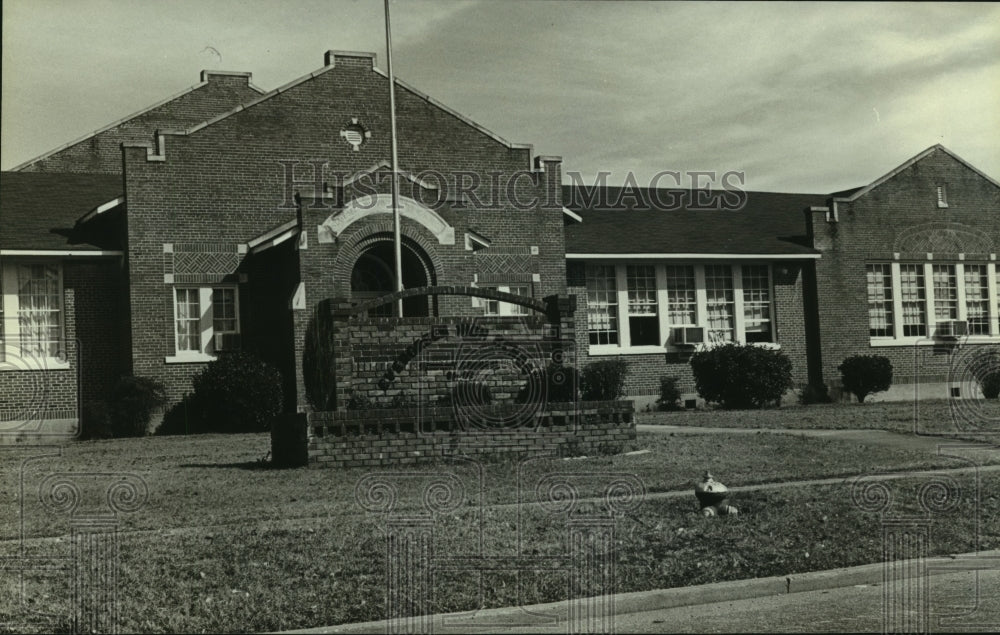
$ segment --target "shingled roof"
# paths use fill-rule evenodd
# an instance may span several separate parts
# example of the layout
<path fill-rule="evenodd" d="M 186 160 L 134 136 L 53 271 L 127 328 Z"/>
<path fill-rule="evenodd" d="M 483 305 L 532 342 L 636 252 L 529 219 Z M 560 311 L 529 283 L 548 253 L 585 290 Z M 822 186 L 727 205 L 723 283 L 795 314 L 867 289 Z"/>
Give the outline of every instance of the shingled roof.
<path fill-rule="evenodd" d="M 718 190 L 711 192 L 715 199 L 703 209 L 698 209 L 698 190 L 607 187 L 585 189 L 580 186 L 563 186 L 563 205 L 582 217 L 584 222 L 568 224 L 565 228 L 566 254 L 648 254 L 809 255 L 819 253 L 810 247 L 806 234 L 805 208 L 826 205 L 827 194 L 745 192 L 745 202 L 737 209 L 727 208 Z M 732 192 L 728 197 L 730 205 L 738 200 Z"/>
<path fill-rule="evenodd" d="M 121 248 L 117 232 L 93 226 L 77 228 L 76 221 L 99 206 L 122 196 L 123 184 L 121 175 L 68 173 L 2 172 L 0 176 L 0 250 L 55 250 L 94 251 Z"/>

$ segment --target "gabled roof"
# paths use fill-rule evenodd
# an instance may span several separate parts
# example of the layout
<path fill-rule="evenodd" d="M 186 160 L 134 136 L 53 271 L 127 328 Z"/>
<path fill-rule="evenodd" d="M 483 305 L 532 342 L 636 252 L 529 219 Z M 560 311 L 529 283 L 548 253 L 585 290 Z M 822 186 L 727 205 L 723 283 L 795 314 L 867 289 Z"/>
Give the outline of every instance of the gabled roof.
<path fill-rule="evenodd" d="M 652 254 L 729 255 L 765 255 L 814 257 L 818 253 L 808 245 L 804 212 L 807 207 L 824 205 L 827 195 L 790 193 L 746 192 L 745 203 L 738 209 L 727 209 L 720 201 L 706 209 L 697 209 L 697 190 L 606 187 L 594 188 L 589 193 L 578 186 L 563 186 L 564 205 L 582 217 L 584 222 L 571 224 L 564 227 L 567 257 L 578 255 Z M 730 194 L 730 202 L 735 201 L 735 194 Z M 722 192 L 715 190 L 712 194 L 719 196 Z"/>
<path fill-rule="evenodd" d="M 936 144 L 918 154 L 865 187 L 831 195 L 834 197 L 848 201 L 856 200 L 925 158 L 938 151 L 944 152 L 995 186 L 1000 187 L 1000 183 L 984 173 L 942 145 Z"/>
<path fill-rule="evenodd" d="M 238 105 L 216 116 L 184 129 L 159 130 L 155 136 L 155 143 L 125 143 L 125 147 L 143 147 L 147 149 L 147 161 L 164 161 L 166 156 L 165 136 L 187 136 L 220 122 L 236 114 L 273 98 L 303 83 L 316 78 L 334 69 L 337 57 L 358 58 L 369 58 L 373 61 L 370 71 L 388 79 L 387 74 L 374 66 L 376 57 L 374 52 L 338 51 L 330 50 L 325 53 L 323 67 Z M 510 142 L 479 124 L 396 77 L 394 81 L 395 86 L 408 92 L 443 111 L 484 135 L 511 149 L 527 149 L 531 153 L 533 147 L 529 144 L 519 144 Z"/>
<path fill-rule="evenodd" d="M 86 227 L 76 225 L 79 219 L 101 206 L 123 196 L 123 181 L 121 175 L 69 173 L 16 172 L 3 171 L 0 175 L 0 250 L 48 250 L 97 251 L 121 248 L 118 236 L 104 228 L 93 227 L 94 223 L 87 223 Z"/>

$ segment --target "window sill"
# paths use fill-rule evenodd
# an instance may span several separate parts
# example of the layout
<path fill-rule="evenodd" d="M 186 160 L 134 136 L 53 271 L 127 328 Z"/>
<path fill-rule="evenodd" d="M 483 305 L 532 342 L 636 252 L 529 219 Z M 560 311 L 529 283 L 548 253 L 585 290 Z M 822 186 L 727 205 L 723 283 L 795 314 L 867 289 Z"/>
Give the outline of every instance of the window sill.
<path fill-rule="evenodd" d="M 876 348 L 885 347 L 939 346 L 954 344 L 993 344 L 1000 343 L 1000 336 L 968 336 L 947 340 L 924 337 L 920 337 L 893 339 L 870 339 L 870 347 Z"/>
<path fill-rule="evenodd" d="M 187 353 L 180 353 L 174 356 L 167 356 L 164 361 L 169 364 L 180 363 L 205 363 L 213 361 L 217 359 L 215 355 L 211 355 L 203 353 L 185 352 Z"/>
<path fill-rule="evenodd" d="M 0 372 L 9 371 L 39 371 L 62 370 L 69 370 L 71 367 L 70 361 L 56 358 L 32 358 L 29 360 L 12 355 L 0 356 Z"/>
<path fill-rule="evenodd" d="M 691 353 L 713 347 L 713 345 L 706 346 L 702 345 L 681 347 L 683 346 L 666 345 L 668 346 L 645 346 L 627 347 L 605 346 L 590 346 L 588 350 L 588 356 L 639 355 L 674 353 Z M 781 350 L 781 344 L 772 342 L 757 342 L 748 344 L 771 350 Z M 718 343 L 722 345 L 726 343 Z"/>

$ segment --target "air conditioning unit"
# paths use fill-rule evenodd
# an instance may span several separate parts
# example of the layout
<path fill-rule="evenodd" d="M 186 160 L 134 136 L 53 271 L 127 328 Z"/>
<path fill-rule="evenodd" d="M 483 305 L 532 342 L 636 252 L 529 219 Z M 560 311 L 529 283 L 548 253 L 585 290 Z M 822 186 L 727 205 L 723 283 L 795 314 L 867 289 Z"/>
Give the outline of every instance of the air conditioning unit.
<path fill-rule="evenodd" d="M 240 349 L 240 335 L 236 333 L 216 333 L 214 336 L 214 349 L 216 352 L 225 351 L 232 351 Z"/>
<path fill-rule="evenodd" d="M 951 320 L 953 321 L 940 322 L 937 324 L 936 333 L 937 337 L 953 338 L 965 336 L 969 335 L 968 322 L 964 320 Z"/>
<path fill-rule="evenodd" d="M 696 326 L 694 327 L 683 327 L 675 328 L 673 340 L 675 345 L 694 346 L 705 343 L 705 327 Z"/>

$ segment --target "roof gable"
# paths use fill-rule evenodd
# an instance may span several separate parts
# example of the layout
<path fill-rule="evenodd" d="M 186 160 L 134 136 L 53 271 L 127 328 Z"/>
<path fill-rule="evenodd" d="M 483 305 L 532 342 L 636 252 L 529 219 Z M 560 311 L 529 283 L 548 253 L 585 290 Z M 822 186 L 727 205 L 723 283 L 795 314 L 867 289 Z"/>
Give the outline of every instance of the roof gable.
<path fill-rule="evenodd" d="M 844 196 L 832 195 L 837 201 L 852 202 L 866 195 L 916 164 L 938 152 L 943 152 L 991 184 L 1000 188 L 1000 183 L 976 168 L 953 152 L 940 144 L 936 144 L 918 154 L 868 185 L 859 189 L 846 192 Z"/>

